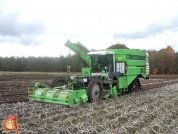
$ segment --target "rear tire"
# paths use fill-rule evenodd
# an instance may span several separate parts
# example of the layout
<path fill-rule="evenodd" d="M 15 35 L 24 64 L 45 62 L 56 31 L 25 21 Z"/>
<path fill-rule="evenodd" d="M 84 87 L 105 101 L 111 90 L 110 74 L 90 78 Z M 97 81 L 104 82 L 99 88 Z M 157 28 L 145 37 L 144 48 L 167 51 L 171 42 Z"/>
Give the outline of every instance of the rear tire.
<path fill-rule="evenodd" d="M 129 93 L 131 93 L 135 92 L 135 93 L 140 91 L 141 89 L 140 83 L 138 78 L 137 78 L 129 85 L 128 89 L 129 87 Z"/>
<path fill-rule="evenodd" d="M 62 76 L 60 76 L 56 77 L 52 82 L 51 85 L 52 89 L 54 87 L 61 86 L 65 84 L 67 80 L 66 78 Z"/>
<path fill-rule="evenodd" d="M 94 102 L 98 101 L 102 98 L 103 90 L 103 85 L 101 80 L 99 79 L 92 79 L 89 84 L 87 89 L 87 93 L 89 102 Z"/>

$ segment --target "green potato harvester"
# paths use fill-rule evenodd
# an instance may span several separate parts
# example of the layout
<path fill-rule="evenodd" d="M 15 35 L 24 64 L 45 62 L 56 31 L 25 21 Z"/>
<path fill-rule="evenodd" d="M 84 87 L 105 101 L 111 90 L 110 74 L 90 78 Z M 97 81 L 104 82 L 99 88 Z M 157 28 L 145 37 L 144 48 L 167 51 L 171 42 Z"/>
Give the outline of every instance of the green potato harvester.
<path fill-rule="evenodd" d="M 87 67 L 81 69 L 81 76 L 70 76 L 70 66 L 67 67 L 68 77 L 60 76 L 53 80 L 51 85 L 39 82 L 36 82 L 33 88 L 28 87 L 28 95 L 29 99 L 42 102 L 47 102 L 65 105 L 70 106 L 74 106 L 86 103 L 87 102 L 94 102 L 98 101 L 102 99 L 108 99 L 112 97 L 115 97 L 122 93 L 127 92 L 137 92 L 141 90 L 141 84 L 139 78 L 149 79 L 149 55 L 147 52 L 136 49 L 130 49 L 124 48 L 120 49 L 116 48 L 108 48 L 104 50 L 98 50 L 90 51 L 83 45 L 79 42 L 75 43 L 71 43 L 69 39 L 64 45 L 69 48 L 79 55 L 82 60 L 86 63 Z"/>

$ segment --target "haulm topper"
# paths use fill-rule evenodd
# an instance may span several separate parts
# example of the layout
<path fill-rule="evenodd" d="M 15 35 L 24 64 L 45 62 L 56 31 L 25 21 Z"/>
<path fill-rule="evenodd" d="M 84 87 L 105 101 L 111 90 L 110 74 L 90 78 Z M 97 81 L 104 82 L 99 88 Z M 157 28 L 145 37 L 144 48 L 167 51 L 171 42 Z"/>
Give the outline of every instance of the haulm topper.
<path fill-rule="evenodd" d="M 82 76 L 68 76 L 68 78 L 62 77 L 60 76 L 54 80 L 50 86 L 44 83 L 36 82 L 34 88 L 28 88 L 28 95 L 29 99 L 44 102 L 48 102 L 66 105 L 69 106 L 73 106 L 88 102 L 95 102 L 101 99 L 107 99 L 111 97 L 115 97 L 124 92 L 138 92 L 141 88 L 141 84 L 139 78 L 149 79 L 149 57 L 148 53 L 137 49 L 121 49 L 109 48 L 105 50 L 101 50 L 89 51 L 85 46 L 78 42 L 76 44 L 72 43 L 68 40 L 65 45 L 71 49 L 79 55 L 88 67 L 82 68 Z M 68 67 L 68 74 L 70 74 L 70 67 Z"/>

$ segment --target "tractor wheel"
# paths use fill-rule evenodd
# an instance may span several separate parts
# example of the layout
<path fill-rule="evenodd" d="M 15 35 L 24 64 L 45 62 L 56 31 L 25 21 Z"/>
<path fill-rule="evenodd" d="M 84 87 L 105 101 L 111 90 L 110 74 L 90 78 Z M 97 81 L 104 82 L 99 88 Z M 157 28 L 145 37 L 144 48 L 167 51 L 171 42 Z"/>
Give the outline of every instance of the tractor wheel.
<path fill-rule="evenodd" d="M 89 84 L 87 89 L 87 93 L 89 101 L 90 102 L 95 102 L 101 99 L 103 91 L 103 85 L 101 80 L 99 79 L 92 79 Z"/>
<path fill-rule="evenodd" d="M 129 87 L 129 93 L 131 93 L 135 92 L 135 93 L 140 91 L 141 89 L 141 87 L 139 83 L 139 79 L 137 78 L 129 85 L 128 89 Z"/>
<path fill-rule="evenodd" d="M 51 85 L 52 89 L 54 87 L 61 86 L 65 84 L 67 80 L 66 78 L 62 76 L 60 76 L 56 77 L 52 82 Z"/>

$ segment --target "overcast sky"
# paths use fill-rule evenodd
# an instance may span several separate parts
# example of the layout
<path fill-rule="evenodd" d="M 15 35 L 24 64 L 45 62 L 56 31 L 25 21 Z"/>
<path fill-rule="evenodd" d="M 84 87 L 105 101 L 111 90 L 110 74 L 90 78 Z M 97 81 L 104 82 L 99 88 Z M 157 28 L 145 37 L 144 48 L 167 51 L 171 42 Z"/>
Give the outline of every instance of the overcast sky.
<path fill-rule="evenodd" d="M 64 44 L 69 38 L 72 43 L 79 41 L 89 49 L 104 49 L 118 42 L 124 43 L 128 48 L 136 48 L 149 50 L 150 49 L 159 50 L 169 45 L 177 52 L 178 50 L 178 0 L 124 0 L 0 0 L 0 56 L 4 57 L 8 56 L 26 56 L 24 57 L 33 56 L 55 56 L 66 55 L 73 52 L 64 46 Z"/>

